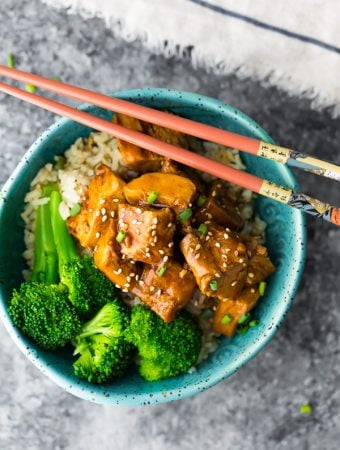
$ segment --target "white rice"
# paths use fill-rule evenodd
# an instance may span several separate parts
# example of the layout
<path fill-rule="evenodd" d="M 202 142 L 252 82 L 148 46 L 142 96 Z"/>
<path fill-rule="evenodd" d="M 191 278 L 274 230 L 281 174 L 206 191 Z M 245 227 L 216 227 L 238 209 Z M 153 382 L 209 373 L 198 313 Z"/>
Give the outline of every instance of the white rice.
<path fill-rule="evenodd" d="M 79 138 L 65 153 L 62 159 L 64 164 L 62 169 L 57 170 L 57 164 L 48 163 L 40 170 L 32 182 L 31 187 L 25 198 L 26 205 L 22 217 L 25 223 L 24 239 L 26 248 L 23 254 L 29 269 L 22 272 L 25 280 L 29 279 L 34 261 L 34 244 L 35 212 L 38 206 L 45 203 L 49 200 L 41 197 L 41 185 L 50 182 L 56 182 L 59 186 L 63 200 L 60 206 L 60 212 L 63 218 L 67 219 L 73 206 L 83 201 L 87 186 L 94 175 L 96 166 L 101 163 L 105 164 L 113 170 L 119 172 L 122 166 L 122 161 L 115 137 L 99 132 L 92 132 L 87 139 Z M 203 331 L 203 343 L 197 364 L 206 359 L 208 355 L 216 350 L 219 335 L 212 331 L 212 318 L 201 318 L 202 311 L 205 307 L 206 297 L 197 289 L 192 299 L 186 307 L 189 312 L 199 318 L 200 325 Z M 231 189 L 240 195 L 239 210 L 246 223 L 243 232 L 258 237 L 259 241 L 263 242 L 266 225 L 254 211 L 254 204 L 255 194 L 238 186 L 230 185 Z M 245 169 L 238 151 L 207 142 L 201 143 L 191 140 L 193 149 L 208 156 L 209 158 L 217 160 L 241 170 Z M 122 294 L 125 302 L 131 306 L 141 303 L 140 299 L 130 294 Z M 210 181 L 215 178 L 207 174 L 203 174 L 205 180 Z M 57 161 L 61 157 L 55 157 Z M 194 367 L 189 371 L 195 371 Z"/>

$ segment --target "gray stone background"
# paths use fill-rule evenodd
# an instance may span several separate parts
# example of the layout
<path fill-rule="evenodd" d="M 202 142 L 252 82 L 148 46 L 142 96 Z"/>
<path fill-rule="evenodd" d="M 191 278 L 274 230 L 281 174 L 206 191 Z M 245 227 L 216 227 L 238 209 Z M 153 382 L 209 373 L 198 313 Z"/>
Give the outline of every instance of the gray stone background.
<path fill-rule="evenodd" d="M 340 301 L 338 287 L 339 278 L 340 234 L 338 229 L 320 221 L 310 220 L 308 226 L 308 253 L 305 271 L 299 291 L 283 326 L 269 345 L 252 361 L 231 378 L 195 397 L 168 404 L 138 408 L 118 408 L 91 404 L 73 397 L 57 387 L 28 362 L 11 341 L 4 330 L 0 328 L 0 450 L 35 449 L 53 450 L 114 449 L 120 450 L 221 449 L 245 450 L 284 449 L 336 450 L 340 448 Z M 291 146 L 340 163 L 340 120 L 332 118 L 331 111 L 314 112 L 309 101 L 288 96 L 272 87 L 230 76 L 216 76 L 202 69 L 193 69 L 188 60 L 165 59 L 146 50 L 140 42 L 126 43 L 116 36 L 98 19 L 87 20 L 48 8 L 37 0 L 0 0 L 0 60 L 5 63 L 8 53 L 14 53 L 18 67 L 51 76 L 60 76 L 63 80 L 105 92 L 145 86 L 170 87 L 202 93 L 232 104 L 254 118 L 282 145 Z M 52 115 L 0 94 L 0 186 L 4 183 L 32 142 L 55 119 Z M 298 177 L 304 190 L 332 202 L 339 203 L 339 189 L 335 183 L 298 172 Z M 313 414 L 306 416 L 300 415 L 299 406 L 306 402 L 313 404 Z"/>

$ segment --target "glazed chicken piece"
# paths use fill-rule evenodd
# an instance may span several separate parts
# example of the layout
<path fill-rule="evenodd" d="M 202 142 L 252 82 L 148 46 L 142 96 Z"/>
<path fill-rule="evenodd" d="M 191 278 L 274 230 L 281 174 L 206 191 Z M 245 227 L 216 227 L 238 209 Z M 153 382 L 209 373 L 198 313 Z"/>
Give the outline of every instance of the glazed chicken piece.
<path fill-rule="evenodd" d="M 116 219 L 109 219 L 108 223 L 106 228 L 98 240 L 94 253 L 94 260 L 97 267 L 114 283 L 125 292 L 130 291 L 134 288 L 141 274 L 142 269 L 135 263 L 122 258 L 120 251 L 120 244 L 116 241 L 118 220 Z"/>
<path fill-rule="evenodd" d="M 239 235 L 223 228 L 217 225 L 209 225 L 207 234 L 199 237 L 196 233 L 188 233 L 180 243 L 180 247 L 187 263 L 193 272 L 197 283 L 200 289 L 205 295 L 216 297 L 220 299 L 229 298 L 235 298 L 242 290 L 246 281 L 247 271 L 247 259 L 246 247 L 241 241 Z"/>
<path fill-rule="evenodd" d="M 239 321 L 242 316 L 250 311 L 256 304 L 260 296 L 258 286 L 246 287 L 239 295 L 236 299 L 230 299 L 228 298 L 219 300 L 217 306 L 214 316 L 213 323 L 213 330 L 217 333 L 225 334 L 230 337 L 234 335 Z"/>
<path fill-rule="evenodd" d="M 166 322 L 172 321 L 179 310 L 184 307 L 191 298 L 196 288 L 196 282 L 191 272 L 184 269 L 179 263 L 169 260 L 166 264 L 162 263 L 158 267 L 145 266 L 142 276 L 139 282 L 133 290 L 133 292 Z M 166 268 L 164 273 L 160 272 Z"/>
<path fill-rule="evenodd" d="M 118 209 L 118 203 L 124 200 L 123 189 L 126 183 L 105 165 L 100 165 L 96 170 L 96 174 L 89 184 L 85 202 L 82 207 L 81 211 L 75 216 L 68 219 L 67 224 L 71 233 L 77 238 L 82 246 L 92 250 L 95 246 L 99 237 L 106 227 L 108 218 L 116 217 Z"/>
<path fill-rule="evenodd" d="M 189 207 L 195 197 L 196 191 L 195 185 L 190 179 L 173 174 L 163 173 L 155 172 L 157 173 L 147 173 L 129 182 L 124 189 L 124 195 L 129 203 L 135 205 L 144 205 L 148 204 L 148 199 L 151 193 L 156 193 L 157 197 L 153 204 L 156 206 L 166 206 L 172 209 L 177 214 Z"/>
<path fill-rule="evenodd" d="M 143 121 L 142 126 L 146 134 L 147 134 L 159 140 L 179 147 L 188 148 L 188 143 L 187 136 L 180 132 L 175 130 L 171 130 L 167 128 L 161 127 L 152 123 L 144 122 Z"/>
<path fill-rule="evenodd" d="M 220 182 L 212 182 L 209 196 L 206 201 L 198 210 L 194 216 L 194 220 L 198 223 L 203 223 L 211 220 L 224 227 L 228 227 L 234 230 L 241 230 L 244 225 L 244 220 L 241 216 L 228 192 L 227 187 Z"/>
<path fill-rule="evenodd" d="M 266 247 L 258 244 L 256 247 L 255 253 L 252 255 L 248 262 L 248 272 L 246 282 L 249 285 L 255 285 L 261 281 L 264 280 L 274 272 L 275 268 L 270 259 L 268 255 Z"/>
<path fill-rule="evenodd" d="M 117 138 L 117 144 L 123 160 L 126 167 L 137 172 L 142 173 L 150 171 L 155 171 L 160 169 L 164 158 L 154 153 L 137 146 Z M 138 119 L 117 113 L 112 118 L 113 122 L 123 126 L 126 128 L 137 131 L 142 132 L 144 131 L 141 123 Z"/>
<path fill-rule="evenodd" d="M 168 208 L 163 208 L 157 209 L 149 207 L 140 207 L 127 204 L 120 204 L 118 215 L 119 220 L 118 227 L 126 235 L 120 244 L 122 254 L 131 259 L 149 264 L 159 264 L 162 260 L 166 261 L 173 252 L 173 238 L 175 230 L 175 222 L 173 212 Z"/>

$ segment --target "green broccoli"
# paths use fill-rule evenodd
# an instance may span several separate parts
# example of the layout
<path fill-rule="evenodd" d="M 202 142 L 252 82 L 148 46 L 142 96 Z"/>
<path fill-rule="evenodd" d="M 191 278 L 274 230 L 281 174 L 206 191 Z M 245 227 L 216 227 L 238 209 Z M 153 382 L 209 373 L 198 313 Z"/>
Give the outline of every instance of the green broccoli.
<path fill-rule="evenodd" d="M 68 231 L 67 225 L 60 215 L 59 209 L 62 198 L 58 189 L 51 192 L 50 203 L 50 207 L 54 239 L 59 259 L 59 271 L 61 282 L 68 287 L 70 300 L 80 315 L 85 318 L 89 318 L 98 311 L 98 309 L 111 300 L 115 299 L 115 288 L 112 282 L 95 267 L 92 257 L 87 257 L 81 258 L 78 254 L 74 241 Z"/>
<path fill-rule="evenodd" d="M 137 347 L 140 358 L 140 365 L 139 369 L 142 377 L 149 381 L 155 381 L 175 376 L 185 372 L 197 362 L 198 357 L 201 347 L 201 340 L 202 332 L 194 318 L 185 312 L 180 313 L 172 322 L 166 323 L 155 313 L 147 307 L 141 305 L 137 305 L 132 308 L 131 321 L 129 326 L 124 333 L 126 340 Z"/>
<path fill-rule="evenodd" d="M 48 203 L 37 207 L 35 234 L 34 265 L 31 280 L 21 285 L 19 289 L 14 289 L 9 306 L 9 313 L 13 321 L 18 328 L 41 347 L 50 350 L 62 347 L 69 341 L 74 338 L 81 328 L 81 324 L 73 306 L 69 301 L 67 288 L 58 284 L 58 258 L 52 235 L 52 228 Z M 46 186 L 43 190 L 43 196 L 48 196 L 51 188 Z"/>
<path fill-rule="evenodd" d="M 123 335 L 124 331 L 129 323 L 129 316 L 127 308 L 119 300 L 115 300 L 103 306 L 93 319 L 83 325 L 82 329 L 75 341 L 76 347 L 73 355 L 80 354 L 79 358 L 73 364 L 74 372 L 77 377 L 85 379 L 91 383 L 102 384 L 116 377 L 122 376 L 131 362 L 133 346 L 126 341 Z"/>

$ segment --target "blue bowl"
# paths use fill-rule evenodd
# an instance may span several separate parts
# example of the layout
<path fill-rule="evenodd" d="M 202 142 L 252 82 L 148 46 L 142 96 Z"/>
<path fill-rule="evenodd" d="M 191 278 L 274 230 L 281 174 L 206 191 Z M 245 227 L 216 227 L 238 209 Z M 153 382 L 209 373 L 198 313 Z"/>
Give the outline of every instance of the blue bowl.
<path fill-rule="evenodd" d="M 258 198 L 257 207 L 260 214 L 267 223 L 267 243 L 270 255 L 277 269 L 271 278 L 264 296 L 256 308 L 256 315 L 262 321 L 245 335 L 237 335 L 231 339 L 223 338 L 217 350 L 193 373 L 158 382 L 148 382 L 142 379 L 134 369 L 123 378 L 105 386 L 94 386 L 78 379 L 72 374 L 72 358 L 70 349 L 54 352 L 44 351 L 34 345 L 15 328 L 7 312 L 7 303 L 13 288 L 21 283 L 21 271 L 25 264 L 21 255 L 24 249 L 23 234 L 24 227 L 20 215 L 24 205 L 24 198 L 32 180 L 40 168 L 58 154 L 62 154 L 77 138 L 87 136 L 92 130 L 69 120 L 61 119 L 49 128 L 30 148 L 3 189 L 3 199 L 0 203 L 0 234 L 3 238 L 0 250 L 0 314 L 4 324 L 13 340 L 30 361 L 59 386 L 76 396 L 96 403 L 118 405 L 141 405 L 166 402 L 194 395 L 205 390 L 233 374 L 259 352 L 271 339 L 284 318 L 297 289 L 304 264 L 306 239 L 304 219 L 299 211 L 265 198 Z M 267 133 L 251 119 L 233 107 L 200 95 L 167 89 L 150 89 L 118 92 L 115 96 L 155 108 L 165 109 L 182 116 L 263 140 L 272 141 Z M 242 154 L 243 159 L 249 172 L 295 189 L 296 182 L 288 167 L 246 154 Z M 110 120 L 112 113 L 93 106 L 84 105 L 81 109 Z"/>

